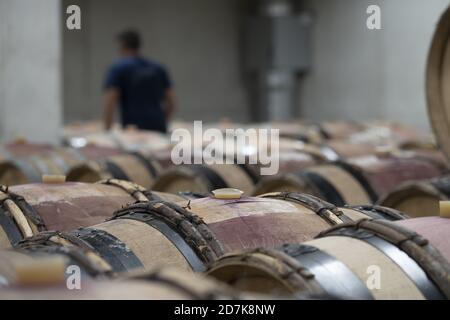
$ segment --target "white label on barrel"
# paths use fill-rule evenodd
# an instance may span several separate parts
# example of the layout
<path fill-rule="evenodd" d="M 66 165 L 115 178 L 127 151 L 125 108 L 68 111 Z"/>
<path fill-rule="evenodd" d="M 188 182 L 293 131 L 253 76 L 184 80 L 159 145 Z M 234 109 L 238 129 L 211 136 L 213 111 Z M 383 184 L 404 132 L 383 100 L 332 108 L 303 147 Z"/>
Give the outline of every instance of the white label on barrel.
<path fill-rule="evenodd" d="M 15 264 L 15 280 L 17 284 L 26 285 L 44 285 L 64 283 L 65 279 L 65 272 L 67 261 L 64 257 L 56 256 L 54 257 L 49 257 L 37 259 L 32 262 L 22 263 Z"/>
<path fill-rule="evenodd" d="M 42 182 L 46 184 L 51 184 L 56 183 L 54 184 L 60 183 L 64 183 L 66 180 L 66 176 L 62 175 L 43 175 L 42 178 Z"/>
<path fill-rule="evenodd" d="M 440 207 L 440 216 L 444 218 L 450 218 L 450 201 L 442 201 L 439 203 Z"/>
<path fill-rule="evenodd" d="M 213 194 L 216 199 L 240 199 L 244 193 L 244 192 L 238 189 L 230 188 L 226 188 L 222 189 L 219 189 L 212 191 Z"/>

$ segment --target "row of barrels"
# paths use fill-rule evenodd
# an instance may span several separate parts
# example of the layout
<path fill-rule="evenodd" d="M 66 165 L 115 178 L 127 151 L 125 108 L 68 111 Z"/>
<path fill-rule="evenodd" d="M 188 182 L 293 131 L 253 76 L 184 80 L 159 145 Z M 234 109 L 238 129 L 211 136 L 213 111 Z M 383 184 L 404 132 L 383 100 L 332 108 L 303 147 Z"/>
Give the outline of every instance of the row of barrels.
<path fill-rule="evenodd" d="M 164 160 L 158 160 L 139 152 L 125 152 L 119 149 L 91 145 L 80 148 L 68 148 L 45 146 L 30 144 L 16 144 L 9 148 L 11 155 L 0 160 L 0 184 L 9 186 L 41 182 L 44 175 L 61 175 L 72 181 L 96 182 L 103 179 L 112 178 L 134 181 L 148 188 L 153 184 L 155 177 L 163 170 Z"/>
<path fill-rule="evenodd" d="M 302 243 L 291 243 L 283 245 L 275 250 L 259 249 L 237 254 L 230 254 L 216 261 L 208 270 L 208 274 L 239 289 L 261 293 L 274 292 L 281 295 L 289 293 L 315 295 L 323 297 L 351 299 L 378 299 L 385 300 L 406 299 L 410 300 L 423 299 L 449 299 L 449 253 L 448 236 L 450 229 L 450 221 L 439 217 L 414 219 L 389 222 L 382 220 L 365 220 L 335 227 L 321 233 L 314 240 Z"/>
<path fill-rule="evenodd" d="M 109 299 L 170 300 L 176 299 L 189 300 L 231 299 L 235 300 L 264 298 L 260 296 L 243 294 L 214 279 L 173 268 L 157 268 L 150 271 L 130 273 L 113 279 L 97 276 L 94 280 L 92 272 L 88 278 L 84 274 L 77 285 L 83 290 L 67 290 L 67 269 L 74 264 L 83 266 L 83 272 L 87 266 L 82 262 L 93 258 L 88 252 L 84 258 L 82 251 L 70 250 L 62 254 L 50 247 L 32 250 L 21 250 L 17 244 L 28 237 L 37 237 L 43 230 L 59 230 L 66 231 L 99 223 L 110 217 L 111 213 L 133 203 L 141 201 L 162 200 L 175 202 L 190 198 L 189 195 L 164 194 L 156 192 L 149 192 L 139 186 L 125 181 L 111 180 L 93 184 L 74 183 L 56 184 L 42 184 L 24 185 L 8 188 L 2 187 L 0 193 L 1 205 L 0 212 L 0 299 L 43 299 L 47 300 L 76 299 L 111 300 Z M 70 256 L 75 253 L 77 259 Z"/>
<path fill-rule="evenodd" d="M 335 210 L 333 205 L 312 196 L 301 196 L 294 193 L 275 193 L 264 198 L 249 198 L 245 201 L 230 201 L 230 208 L 224 207 L 228 202 L 194 193 L 173 194 L 148 191 L 144 188 L 131 182 L 112 179 L 93 184 L 77 183 L 54 183 L 25 185 L 7 188 L 3 186 L 0 191 L 1 201 L 1 247 L 14 246 L 23 239 L 32 237 L 46 231 L 57 230 L 62 232 L 73 231 L 77 228 L 102 224 L 106 220 L 110 220 L 105 226 L 112 225 L 111 220 L 123 220 L 129 207 L 131 212 L 142 205 L 146 211 L 148 205 L 156 201 L 159 208 L 151 210 L 171 210 L 164 207 L 164 203 L 182 204 L 173 209 L 170 213 L 182 219 L 193 217 L 198 217 L 216 231 L 216 235 L 231 236 L 226 228 L 242 228 L 244 232 L 248 221 L 254 220 L 263 227 L 268 223 L 260 239 L 251 236 L 247 241 L 238 236 L 233 240 L 223 240 L 228 251 L 239 249 L 241 245 L 251 242 L 255 245 L 272 242 L 281 243 L 286 240 L 294 240 L 303 241 L 331 225 L 360 219 L 361 217 L 384 218 L 392 221 L 404 217 L 393 210 L 389 211 L 366 210 L 353 208 L 345 208 L 341 210 Z M 284 227 L 292 229 L 288 234 L 281 224 L 279 230 L 270 227 L 269 222 L 283 216 Z M 303 226 L 300 220 L 305 219 L 312 222 L 311 226 Z M 134 237 L 137 233 L 129 232 Z M 298 221 L 297 216 L 304 217 Z M 213 226 L 217 222 L 217 229 Z M 333 209 L 338 214 L 333 214 Z M 113 218 L 112 212 L 116 212 Z M 112 224 L 123 224 L 118 222 Z"/>
<path fill-rule="evenodd" d="M 392 142 L 401 148 L 407 148 L 428 147 L 434 144 L 431 138 L 415 128 L 400 123 L 381 121 L 362 122 L 337 120 L 316 122 L 297 120 L 281 122 L 253 123 L 238 123 L 223 119 L 222 121 L 216 122 L 202 123 L 202 128 L 206 130 L 212 128 L 224 132 L 228 129 L 278 129 L 281 137 L 289 138 L 309 143 L 319 144 L 332 141 L 341 141 L 377 145 L 387 142 Z M 104 133 L 102 122 L 81 122 L 67 125 L 64 129 L 63 138 L 64 144 L 75 147 L 83 146 L 89 144 L 118 148 L 136 146 L 154 150 L 160 148 L 169 143 L 167 137 L 158 133 L 141 131 L 130 125 L 124 129 L 114 128 L 111 133 Z M 194 132 L 194 122 L 173 121 L 169 127 L 169 134 L 178 129 L 182 129 Z M 153 147 L 147 142 L 153 140 Z"/>
<path fill-rule="evenodd" d="M 392 156 L 375 156 L 371 155 L 349 159 L 345 161 L 338 161 L 309 167 L 295 172 L 278 175 L 264 179 L 254 188 L 254 194 L 260 194 L 282 190 L 313 194 L 338 205 L 368 203 L 374 203 L 394 190 L 400 185 L 406 182 L 420 181 L 441 176 L 448 173 L 447 160 L 435 158 L 436 154 L 402 153 Z"/>
<path fill-rule="evenodd" d="M 6 146 L 2 152 L 3 159 L 0 159 L 0 183 L 4 185 L 18 185 L 22 184 L 40 182 L 43 175 L 64 175 L 72 168 L 80 164 L 96 159 L 101 159 L 109 157 L 113 157 L 122 153 L 120 150 L 112 148 L 93 146 L 86 146 L 78 149 L 57 147 L 44 144 L 34 144 L 23 142 L 19 143 L 13 143 Z"/>
<path fill-rule="evenodd" d="M 406 182 L 419 181 L 438 177 L 446 174 L 448 170 L 448 162 L 438 150 L 362 155 L 355 157 L 338 156 L 336 161 L 327 161 L 328 148 L 302 144 L 301 148 L 293 148 L 281 151 L 279 159 L 280 172 L 277 176 L 265 177 L 260 175 L 261 166 L 252 164 L 232 165 L 192 165 L 172 166 L 171 161 L 171 152 L 167 150 L 147 155 L 137 152 L 129 152 L 125 153 L 115 149 L 101 148 L 92 146 L 79 149 L 60 149 L 25 157 L 18 157 L 0 161 L 0 184 L 13 185 L 40 182 L 42 175 L 65 175 L 68 181 L 93 182 L 110 178 L 132 181 L 150 189 L 165 192 L 189 191 L 207 193 L 214 189 L 229 187 L 235 187 L 254 195 L 279 191 L 290 191 L 313 194 L 337 205 L 369 203 L 375 203 L 389 194 L 399 185 Z"/>
<path fill-rule="evenodd" d="M 170 152 L 160 153 L 160 157 L 147 157 L 139 153 L 123 153 L 104 158 L 101 160 L 78 163 L 68 171 L 43 170 L 44 164 L 32 166 L 33 162 L 44 162 L 45 158 L 38 157 L 30 158 L 27 166 L 25 161 L 11 160 L 0 163 L 0 183 L 7 185 L 16 185 L 10 181 L 19 176 L 28 178 L 19 179 L 19 184 L 41 182 L 41 174 L 66 174 L 67 181 L 92 182 L 111 178 L 132 181 L 152 190 L 174 193 L 188 190 L 200 193 L 207 193 L 215 189 L 230 187 L 235 187 L 249 194 L 259 195 L 270 192 L 287 191 L 312 194 L 340 206 L 348 204 L 374 203 L 385 197 L 403 183 L 426 180 L 444 175 L 448 170 L 447 163 L 440 153 L 431 151 L 424 153 L 404 153 L 388 156 L 378 156 L 374 155 L 352 158 L 345 161 L 337 161 L 320 164 L 311 163 L 298 171 L 287 171 L 272 177 L 261 177 L 258 165 L 186 165 L 170 167 Z M 65 152 L 52 153 L 53 163 L 58 163 L 57 158 Z"/>
<path fill-rule="evenodd" d="M 345 203 L 376 202 L 417 212 L 414 216 L 437 215 L 438 200 L 448 200 L 450 195 L 445 163 L 427 156 L 365 157 L 374 153 L 337 151 L 339 144 L 350 140 L 360 142 L 350 145 L 353 151 L 365 144 L 370 148 L 381 141 L 391 140 L 398 146 L 417 149 L 408 132 L 398 128 L 389 128 L 391 135 L 382 132 L 374 138 L 361 126 L 338 125 L 304 126 L 294 125 L 283 130 L 282 136 L 293 138 L 305 151 L 311 143 L 328 145 L 317 152 L 304 152 L 300 158 L 296 148 L 287 153 L 292 156 L 282 168 L 282 176 L 264 179 L 257 175 L 254 166 L 182 166 L 173 169 L 163 182 L 151 183 L 171 192 L 188 189 L 194 192 L 177 195 L 150 191 L 128 182 L 112 179 L 96 184 L 67 183 L 63 184 L 2 187 L 0 195 L 0 239 L 3 249 L 0 255 L 0 280 L 8 285 L 0 290 L 0 297 L 11 298 L 36 297 L 37 291 L 40 297 L 65 297 L 68 293 L 60 288 L 36 289 L 14 285 L 15 281 L 28 277 L 17 268 L 16 261 L 61 256 L 82 267 L 84 275 L 96 283 L 80 294 L 84 297 L 109 298 L 116 292 L 128 292 L 130 297 L 144 298 L 177 297 L 187 298 L 236 297 L 236 292 L 249 292 L 280 297 L 302 298 L 306 296 L 337 299 L 450 299 L 450 220 L 442 217 L 410 218 L 396 210 L 377 206 L 340 206 Z M 449 155 L 446 89 L 446 71 L 449 18 L 449 9 L 439 23 L 430 53 L 427 74 L 427 95 L 432 121 L 445 152 Z M 279 188 L 291 190 L 235 199 L 219 199 L 208 193 L 216 187 L 238 187 L 248 192 L 255 192 L 255 184 L 261 193 Z M 131 181 L 133 174 L 118 166 L 105 165 L 103 159 L 96 178 L 127 176 Z M 194 279 L 179 269 L 199 271 L 211 278 Z M 78 147 L 86 142 L 75 137 L 70 142 Z M 314 196 L 297 193 L 306 191 L 335 203 L 331 204 Z M 140 277 L 129 275 L 138 270 L 145 270 Z M 164 272 L 154 270 L 158 263 Z M 102 281 L 113 277 L 118 281 Z M 170 267 L 177 270 L 169 275 Z M 353 158 L 364 155 L 364 160 Z"/>
<path fill-rule="evenodd" d="M 221 300 L 268 299 L 268 297 L 261 295 L 242 293 L 213 278 L 169 268 L 157 269 L 112 280 L 108 279 L 85 279 L 81 282 L 71 284 L 76 290 L 68 290 L 67 283 L 68 279 L 64 276 L 69 264 L 63 257 L 48 257 L 44 256 L 34 257 L 19 255 L 15 252 L 0 252 L 0 258 L 4 261 L 14 261 L 16 273 L 15 285 L 0 287 L 0 300 L 135 300 Z"/>
<path fill-rule="evenodd" d="M 205 130 L 211 128 L 218 129 L 224 132 L 228 129 L 278 129 L 281 137 L 294 139 L 308 143 L 323 144 L 339 141 L 348 143 L 359 144 L 379 145 L 387 143 L 393 144 L 402 149 L 409 149 L 426 148 L 433 147 L 435 144 L 432 137 L 414 127 L 399 123 L 384 121 L 371 121 L 361 122 L 344 120 L 340 120 L 313 122 L 302 119 L 282 122 L 250 123 L 248 124 L 236 123 L 225 120 L 219 122 L 202 124 Z M 194 132 L 193 123 L 175 122 L 171 124 L 171 131 L 180 128 Z"/>
<path fill-rule="evenodd" d="M 339 208 L 313 196 L 294 193 L 272 193 L 257 197 L 222 199 L 189 194 L 173 195 L 151 192 L 128 182 L 112 180 L 93 185 L 76 183 L 22 186 L 18 189 L 4 190 L 1 210 L 3 237 L 2 247 L 14 246 L 14 251 L 6 251 L 10 258 L 0 260 L 0 275 L 13 283 L 11 267 L 16 259 L 46 255 L 61 255 L 82 268 L 85 278 L 102 278 L 169 267 L 208 274 L 238 290 L 281 297 L 324 296 L 347 299 L 444 299 L 449 297 L 448 259 L 450 255 L 448 236 L 450 220 L 437 217 L 417 219 L 409 219 L 398 211 L 375 206 L 345 207 Z M 378 266 L 383 272 L 381 287 L 369 285 L 367 271 L 371 266 Z M 106 192 L 102 197 L 93 191 L 102 189 Z"/>
<path fill-rule="evenodd" d="M 170 188 L 203 192 L 208 192 L 216 187 L 235 186 L 249 193 L 256 195 L 266 188 L 264 184 L 278 187 L 268 187 L 269 191 L 284 191 L 289 190 L 305 192 L 297 187 L 286 189 L 283 183 L 273 182 L 262 183 L 258 165 L 222 166 L 213 166 L 212 170 L 206 166 L 187 166 L 180 168 L 173 166 L 169 139 L 159 134 L 132 129 L 114 130 L 109 133 L 103 132 L 98 124 L 67 126 L 65 134 L 65 143 L 75 148 L 64 148 L 20 142 L 8 145 L 5 149 L 10 156 L 0 161 L 0 184 L 13 185 L 40 182 L 43 175 L 64 175 L 68 181 L 94 182 L 102 179 L 113 178 L 133 181 L 147 188 L 175 191 Z M 373 161 L 386 153 L 405 153 L 396 151 L 400 145 L 399 141 L 418 141 L 420 135 L 411 128 L 393 124 L 366 124 L 334 121 L 318 124 L 302 122 L 254 124 L 254 128 L 278 128 L 281 132 L 279 160 L 279 174 L 289 176 L 286 180 L 292 180 L 292 175 L 309 168 L 336 161 L 348 162 L 366 172 L 379 165 Z M 414 151 L 414 157 L 427 157 L 435 161 L 436 170 L 427 167 L 422 174 L 415 165 L 405 165 L 405 170 L 410 170 L 410 174 L 399 174 L 390 183 L 384 180 L 375 182 L 376 186 L 369 186 L 377 178 L 365 179 L 364 187 L 367 194 L 348 200 L 345 195 L 338 195 L 333 199 L 326 199 L 340 205 L 344 202 L 354 204 L 353 200 L 360 200 L 359 203 L 367 203 L 385 195 L 391 189 L 391 185 L 400 182 L 435 177 L 437 170 L 446 170 L 447 163 L 440 152 L 423 146 Z M 213 186 L 205 186 L 205 182 L 195 181 L 202 184 L 193 188 L 186 187 L 183 179 L 192 174 L 188 171 L 201 171 L 200 176 L 208 175 L 208 180 L 214 180 Z M 365 132 L 368 137 L 380 135 L 369 130 L 389 131 L 387 136 L 395 146 L 380 148 L 379 141 L 369 141 L 360 136 Z M 206 124 L 205 127 L 231 128 L 242 125 L 228 123 Z M 389 168 L 375 168 L 378 177 L 390 175 Z M 319 132 L 322 139 L 313 139 L 311 132 Z M 157 181 L 163 172 L 171 168 L 176 168 L 166 174 Z M 182 128 L 189 127 L 189 124 L 178 124 Z M 329 168 L 324 167 L 317 170 L 326 172 Z M 359 177 L 357 170 L 349 170 Z M 315 180 L 320 179 L 320 174 L 316 174 Z M 306 140 L 298 136 L 310 136 Z M 356 185 L 350 183 L 349 190 Z M 230 152 L 239 152 L 233 148 Z M 173 129 L 178 128 L 175 123 Z M 315 195 L 324 196 L 316 192 Z"/>

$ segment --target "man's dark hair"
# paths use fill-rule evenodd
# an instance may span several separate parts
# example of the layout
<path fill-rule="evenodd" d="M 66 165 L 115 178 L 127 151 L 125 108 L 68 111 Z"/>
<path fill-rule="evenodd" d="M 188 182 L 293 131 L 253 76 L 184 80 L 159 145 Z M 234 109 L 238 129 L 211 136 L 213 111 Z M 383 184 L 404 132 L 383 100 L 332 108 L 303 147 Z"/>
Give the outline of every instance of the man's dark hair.
<path fill-rule="evenodd" d="M 118 35 L 118 39 L 122 46 L 126 47 L 125 48 L 137 50 L 140 48 L 141 44 L 141 40 L 140 36 L 138 32 L 134 30 L 127 30 L 122 32 Z"/>

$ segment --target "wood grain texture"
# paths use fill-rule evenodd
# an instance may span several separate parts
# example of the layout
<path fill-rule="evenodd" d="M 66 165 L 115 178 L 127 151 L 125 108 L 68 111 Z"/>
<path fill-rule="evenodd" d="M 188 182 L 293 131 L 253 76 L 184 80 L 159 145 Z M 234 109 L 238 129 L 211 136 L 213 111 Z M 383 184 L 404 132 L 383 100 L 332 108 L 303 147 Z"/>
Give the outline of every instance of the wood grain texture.
<path fill-rule="evenodd" d="M 36 210 L 43 220 L 48 230 L 67 231 L 80 227 L 84 227 L 100 223 L 111 216 L 114 211 L 118 210 L 127 205 L 135 202 L 134 198 L 121 189 L 116 187 L 99 184 L 69 183 L 62 184 L 34 184 L 11 187 L 10 191 L 16 194 L 23 196 L 28 203 Z"/>

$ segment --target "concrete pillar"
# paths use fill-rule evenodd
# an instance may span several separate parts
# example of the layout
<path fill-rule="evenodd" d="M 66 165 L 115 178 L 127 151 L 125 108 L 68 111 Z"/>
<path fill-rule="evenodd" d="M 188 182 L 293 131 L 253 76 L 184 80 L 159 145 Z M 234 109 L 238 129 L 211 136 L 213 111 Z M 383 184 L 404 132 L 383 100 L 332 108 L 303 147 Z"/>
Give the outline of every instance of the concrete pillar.
<path fill-rule="evenodd" d="M 62 120 L 61 61 L 61 47 L 62 13 L 60 0 L 0 0 L 0 142 L 6 142 L 18 137 L 24 137 L 30 141 L 43 142 L 57 142 L 59 138 Z"/>
<path fill-rule="evenodd" d="M 264 97 L 267 115 L 268 120 L 276 121 L 280 120 L 281 121 L 292 119 L 294 110 L 295 86 L 296 80 L 294 70 L 287 70 L 279 68 L 271 68 L 271 69 L 260 75 L 262 82 L 260 94 Z M 276 18 L 290 16 L 293 12 L 292 6 L 290 0 L 264 0 L 261 9 L 263 15 L 276 19 Z"/>

